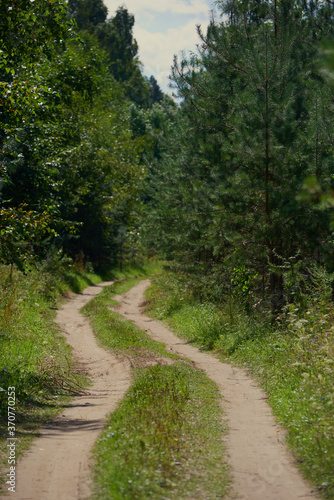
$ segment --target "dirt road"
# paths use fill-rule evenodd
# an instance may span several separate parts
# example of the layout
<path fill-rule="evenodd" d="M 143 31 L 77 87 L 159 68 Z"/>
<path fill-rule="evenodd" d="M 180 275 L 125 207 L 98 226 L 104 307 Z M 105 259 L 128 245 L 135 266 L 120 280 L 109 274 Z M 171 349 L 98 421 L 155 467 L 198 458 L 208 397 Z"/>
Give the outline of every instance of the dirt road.
<path fill-rule="evenodd" d="M 90 496 L 89 466 L 90 451 L 103 427 L 105 416 L 116 408 L 131 383 L 129 363 L 118 359 L 110 353 L 98 347 L 88 321 L 79 312 L 80 308 L 110 283 L 88 288 L 81 294 L 74 296 L 64 304 L 58 312 L 56 321 L 61 327 L 76 357 L 94 382 L 87 395 L 76 398 L 56 421 L 41 430 L 41 436 L 19 463 L 17 471 L 17 489 L 9 497 L 18 500 L 84 500 Z M 230 428 L 227 445 L 234 482 L 235 500 L 291 500 L 316 498 L 293 466 L 293 460 L 285 448 L 283 432 L 276 424 L 265 396 L 244 371 L 223 363 L 213 356 L 203 353 L 178 338 L 162 324 L 146 316 L 142 311 L 145 290 L 149 285 L 149 281 L 145 280 L 121 297 L 117 310 L 155 339 L 165 343 L 168 349 L 193 361 L 198 368 L 204 370 L 209 377 L 216 382 L 223 396 L 222 406 Z M 8 496 L 0 496 L 0 499 L 8 499 Z"/>
<path fill-rule="evenodd" d="M 60 308 L 57 314 L 56 322 L 61 326 L 67 341 L 73 348 L 74 357 L 79 361 L 82 369 L 94 381 L 85 396 L 76 397 L 57 420 L 40 431 L 41 437 L 36 440 L 28 452 L 18 464 L 16 491 L 8 496 L 0 496 L 1 499 L 13 498 L 17 500 L 82 500 L 88 498 L 90 494 L 89 468 L 90 452 L 99 434 L 103 428 L 105 416 L 116 408 L 117 403 L 122 399 L 131 382 L 130 365 L 127 361 L 121 361 L 111 354 L 98 346 L 88 320 L 79 311 L 84 305 L 101 291 L 103 286 L 111 284 L 107 282 L 101 285 L 86 288 L 82 294 L 75 295 Z"/>
<path fill-rule="evenodd" d="M 234 479 L 233 486 L 236 500 L 295 500 L 316 498 L 308 485 L 304 482 L 293 463 L 293 459 L 286 449 L 284 442 L 284 432 L 276 423 L 269 406 L 266 401 L 266 396 L 255 384 L 253 380 L 242 370 L 223 363 L 213 356 L 199 351 L 176 336 L 161 323 L 143 314 L 144 293 L 150 282 L 146 279 L 124 295 L 117 311 L 145 331 L 154 339 L 165 343 L 168 349 L 175 353 L 186 357 L 193 361 L 198 369 L 204 370 L 209 377 L 216 382 L 223 397 L 222 406 L 229 423 L 230 432 L 226 443 L 229 455 L 229 459 Z"/>

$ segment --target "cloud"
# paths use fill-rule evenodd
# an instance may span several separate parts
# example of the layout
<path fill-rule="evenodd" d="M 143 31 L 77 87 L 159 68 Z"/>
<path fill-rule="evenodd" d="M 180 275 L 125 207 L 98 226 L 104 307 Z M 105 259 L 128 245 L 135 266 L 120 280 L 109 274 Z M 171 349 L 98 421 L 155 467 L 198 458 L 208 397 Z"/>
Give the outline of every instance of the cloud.
<path fill-rule="evenodd" d="M 132 13 L 140 13 L 141 11 L 164 12 L 168 12 L 168 11 L 179 14 L 197 14 L 195 15 L 207 14 L 208 8 L 208 3 L 204 0 L 159 0 L 155 2 L 151 0 L 125 0 L 122 4 Z M 113 16 L 113 10 L 117 10 L 114 0 L 107 0 L 105 3 L 109 10 L 109 14 Z"/>
<path fill-rule="evenodd" d="M 205 33 L 209 19 L 213 1 L 207 0 L 125 0 L 117 5 L 114 0 L 103 0 L 109 11 L 109 17 L 113 17 L 119 5 L 123 5 L 135 16 L 134 35 L 139 47 L 139 58 L 143 65 L 143 71 L 146 76 L 154 75 L 164 92 L 172 93 L 168 86 L 174 55 L 180 56 L 182 51 L 196 51 L 196 45 L 200 43 L 195 26 L 200 23 Z"/>
<path fill-rule="evenodd" d="M 170 28 L 164 33 L 152 33 L 138 26 L 134 30 L 134 34 L 139 46 L 139 57 L 144 66 L 144 73 L 149 76 L 154 75 L 162 89 L 166 92 L 172 92 L 168 89 L 169 77 L 173 63 L 174 55 L 180 57 L 181 53 L 191 50 L 196 52 L 196 46 L 200 41 L 198 37 L 194 20 L 185 25 L 179 28 Z"/>

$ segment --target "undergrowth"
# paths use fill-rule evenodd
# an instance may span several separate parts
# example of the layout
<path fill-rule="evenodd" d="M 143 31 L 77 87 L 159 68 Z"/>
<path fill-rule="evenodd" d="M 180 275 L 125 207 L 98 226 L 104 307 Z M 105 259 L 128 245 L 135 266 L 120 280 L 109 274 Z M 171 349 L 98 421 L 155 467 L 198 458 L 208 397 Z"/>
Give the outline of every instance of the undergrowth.
<path fill-rule="evenodd" d="M 223 359 L 247 368 L 269 395 L 269 402 L 278 420 L 288 431 L 288 442 L 304 475 L 315 485 L 323 498 L 334 499 L 334 339 L 334 307 L 330 299 L 331 289 L 329 281 L 324 273 L 313 272 L 312 283 L 304 294 L 300 293 L 294 304 L 288 305 L 273 326 L 266 316 L 250 315 L 243 311 L 240 305 L 231 299 L 224 304 L 201 303 L 195 300 L 187 288 L 172 275 L 155 280 L 155 284 L 147 293 L 149 313 L 165 321 L 180 335 L 204 349 L 211 349 L 220 354 Z"/>

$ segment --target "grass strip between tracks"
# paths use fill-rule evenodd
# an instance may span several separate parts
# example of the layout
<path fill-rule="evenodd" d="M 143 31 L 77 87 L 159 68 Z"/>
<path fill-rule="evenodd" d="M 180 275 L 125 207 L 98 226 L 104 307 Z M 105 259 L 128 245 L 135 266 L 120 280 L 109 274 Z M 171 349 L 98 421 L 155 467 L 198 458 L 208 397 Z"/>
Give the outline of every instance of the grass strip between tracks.
<path fill-rule="evenodd" d="M 164 344 L 152 340 L 148 335 L 133 324 L 125 319 L 120 315 L 111 310 L 113 306 L 117 305 L 117 301 L 113 300 L 113 296 L 117 294 L 123 294 L 139 282 L 140 278 L 119 280 L 112 285 L 103 289 L 100 294 L 89 302 L 82 308 L 82 312 L 91 319 L 93 329 L 99 342 L 102 347 L 111 349 L 115 352 L 121 354 L 126 354 L 135 358 L 155 355 L 159 356 L 179 358 L 166 350 Z"/>
<path fill-rule="evenodd" d="M 132 280 L 120 281 L 103 290 L 101 294 L 84 307 L 84 312 L 91 318 L 93 327 L 101 345 L 127 355 L 135 367 L 133 384 L 118 408 L 109 418 L 104 432 L 97 443 L 94 452 L 95 499 L 143 500 L 149 498 L 156 500 L 197 498 L 214 499 L 223 498 L 228 490 L 229 478 L 224 454 L 223 437 L 226 431 L 222 424 L 218 388 L 203 373 L 190 366 L 178 357 L 169 353 L 161 343 L 154 341 L 130 322 L 108 308 L 116 303 L 112 299 L 112 295 L 124 293 L 136 283 Z"/>

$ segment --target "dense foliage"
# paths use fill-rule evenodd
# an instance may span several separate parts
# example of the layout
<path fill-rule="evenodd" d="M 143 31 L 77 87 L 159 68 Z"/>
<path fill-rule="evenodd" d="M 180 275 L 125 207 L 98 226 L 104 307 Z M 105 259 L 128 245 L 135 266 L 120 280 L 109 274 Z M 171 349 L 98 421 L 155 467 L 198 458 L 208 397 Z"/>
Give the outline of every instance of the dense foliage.
<path fill-rule="evenodd" d="M 194 54 L 187 60 L 175 61 L 172 80 L 181 100 L 178 124 L 163 145 L 162 161 L 155 165 L 151 195 L 154 201 L 151 223 L 155 240 L 166 256 L 176 261 L 180 270 L 191 276 L 192 286 L 219 299 L 231 293 L 253 304 L 259 301 L 276 313 L 295 291 L 293 280 L 296 268 L 304 275 L 311 263 L 326 264 L 331 270 L 333 266 L 333 250 L 329 207 L 309 202 L 305 182 L 311 186 L 316 181 L 319 191 L 325 192 L 333 188 L 332 171 L 333 149 L 333 92 L 324 75 L 320 48 L 333 34 L 333 5 L 329 2 L 298 2 L 283 0 L 279 2 L 218 2 L 221 20 L 212 20 L 206 35 L 198 28 L 201 45 L 198 54 Z"/>
<path fill-rule="evenodd" d="M 138 47 L 132 33 L 134 18 L 124 7 L 120 7 L 113 18 L 107 20 L 107 10 L 102 1 L 72 0 L 67 3 L 60 0 L 14 1 L 1 0 L 0 41 L 0 191 L 1 212 L 0 227 L 1 234 L 0 261 L 6 264 L 16 264 L 21 269 L 34 260 L 38 261 L 61 248 L 73 258 L 85 262 L 90 259 L 96 267 L 125 260 L 129 254 L 137 251 L 143 187 L 146 174 L 144 156 L 154 147 L 154 128 L 149 126 L 151 110 L 163 101 L 163 95 L 153 76 L 150 80 L 143 76 L 137 55 Z M 134 118 L 142 114 L 146 126 L 140 132 L 136 127 Z"/>

